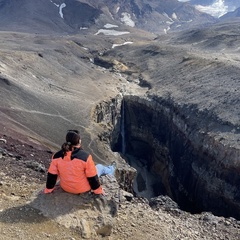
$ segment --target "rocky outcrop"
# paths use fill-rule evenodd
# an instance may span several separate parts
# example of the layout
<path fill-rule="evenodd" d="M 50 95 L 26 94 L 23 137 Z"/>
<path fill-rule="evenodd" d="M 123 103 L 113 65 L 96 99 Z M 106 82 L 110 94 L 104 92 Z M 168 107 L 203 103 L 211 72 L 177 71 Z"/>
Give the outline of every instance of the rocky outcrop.
<path fill-rule="evenodd" d="M 117 148 L 121 147 L 121 142 L 119 142 L 119 134 L 121 130 L 121 111 L 122 105 L 121 107 L 123 96 L 119 94 L 114 98 L 104 101 L 98 104 L 95 108 L 93 113 L 93 117 L 94 121 L 101 125 L 103 131 L 100 131 L 98 136 L 101 142 L 105 142 L 110 145 L 113 143 L 112 148 L 118 149 Z M 131 167 L 122 159 L 123 163 L 116 171 L 116 178 L 121 188 L 122 189 L 128 192 L 133 192 L 133 182 L 136 175 L 136 169 Z"/>
<path fill-rule="evenodd" d="M 29 204 L 36 209 L 38 209 L 45 216 L 68 228 L 76 229 L 84 239 L 99 239 L 100 236 L 107 236 L 111 235 L 113 227 L 115 223 L 115 219 L 119 205 L 133 196 L 125 191 L 120 189 L 116 180 L 113 176 L 107 175 L 100 178 L 103 185 L 106 196 L 87 193 L 77 195 L 64 192 L 59 186 L 55 187 L 54 193 L 46 194 L 36 192 L 32 198 Z"/>
<path fill-rule="evenodd" d="M 106 142 L 107 142 L 109 145 L 111 141 L 116 142 L 117 140 L 120 129 L 121 119 L 120 121 L 121 113 L 121 109 L 122 97 L 121 93 L 114 98 L 106 100 L 97 104 L 93 112 L 93 121 L 94 121 L 102 126 L 103 130 L 103 131 L 98 134 L 100 140 Z M 113 129 L 116 129 L 116 134 L 112 133 Z"/>

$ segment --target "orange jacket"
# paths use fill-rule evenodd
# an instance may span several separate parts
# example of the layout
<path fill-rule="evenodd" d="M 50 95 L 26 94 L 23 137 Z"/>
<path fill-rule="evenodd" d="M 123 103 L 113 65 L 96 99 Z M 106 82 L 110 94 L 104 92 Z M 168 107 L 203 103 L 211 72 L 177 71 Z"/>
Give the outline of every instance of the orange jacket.
<path fill-rule="evenodd" d="M 63 151 L 61 150 L 53 155 L 52 160 L 48 172 L 46 187 L 44 191 L 45 193 L 49 193 L 53 191 L 58 177 L 60 181 L 60 185 L 64 191 L 71 193 L 77 194 L 86 192 L 92 190 L 96 194 L 102 194 L 103 192 L 102 188 L 99 181 L 96 168 L 91 155 L 84 151 L 80 148 L 76 148 L 72 151 L 70 151 L 63 157 Z"/>

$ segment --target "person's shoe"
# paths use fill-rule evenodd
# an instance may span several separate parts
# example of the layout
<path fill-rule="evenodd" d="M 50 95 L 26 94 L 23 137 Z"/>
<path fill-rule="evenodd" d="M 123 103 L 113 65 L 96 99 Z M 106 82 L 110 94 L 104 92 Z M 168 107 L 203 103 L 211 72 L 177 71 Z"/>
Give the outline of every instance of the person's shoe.
<path fill-rule="evenodd" d="M 117 164 L 116 161 L 112 161 L 111 166 L 115 167 L 113 168 L 116 169 L 117 168 Z"/>

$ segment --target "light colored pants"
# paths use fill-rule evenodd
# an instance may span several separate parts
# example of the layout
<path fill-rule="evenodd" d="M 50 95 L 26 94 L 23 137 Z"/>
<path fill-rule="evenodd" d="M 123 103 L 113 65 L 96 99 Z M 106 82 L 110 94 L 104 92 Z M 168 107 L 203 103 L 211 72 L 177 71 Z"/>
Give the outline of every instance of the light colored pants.
<path fill-rule="evenodd" d="M 96 166 L 98 175 L 99 177 L 103 175 L 109 175 L 107 174 L 111 175 L 114 175 L 115 169 L 113 166 L 105 166 L 101 164 L 97 164 Z"/>

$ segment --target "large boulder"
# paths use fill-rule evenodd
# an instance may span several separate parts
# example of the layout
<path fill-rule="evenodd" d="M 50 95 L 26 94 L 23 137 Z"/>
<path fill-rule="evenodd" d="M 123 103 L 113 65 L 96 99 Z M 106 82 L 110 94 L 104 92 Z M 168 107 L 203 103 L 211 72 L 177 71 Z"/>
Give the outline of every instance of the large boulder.
<path fill-rule="evenodd" d="M 104 176 L 104 181 L 108 183 L 107 185 L 111 185 L 111 188 L 103 187 L 107 195 L 97 195 L 90 193 L 78 194 L 71 194 L 62 190 L 60 186 L 56 187 L 53 193 L 49 194 L 44 194 L 40 191 L 36 192 L 31 199 L 30 205 L 41 212 L 44 216 L 53 220 L 60 224 L 61 224 L 68 228 L 73 228 L 79 231 L 82 238 L 89 239 L 97 238 L 98 235 L 109 236 L 111 233 L 114 222 L 114 218 L 117 214 L 118 202 L 120 199 L 121 192 L 115 178 L 110 176 Z"/>
<path fill-rule="evenodd" d="M 30 204 L 33 208 L 38 209 L 40 213 L 58 223 L 63 225 L 68 228 L 73 228 L 80 232 L 81 238 L 90 239 L 98 239 L 99 235 L 103 236 L 107 236 L 111 235 L 113 226 L 114 226 L 118 208 L 122 201 L 131 201 L 133 195 L 121 189 L 115 176 L 105 175 L 100 178 L 105 194 L 106 195 L 96 195 L 91 193 L 77 194 L 71 194 L 64 191 L 62 189 L 58 184 L 52 194 L 43 194 L 41 190 L 34 193 L 31 199 Z M 115 175 L 123 175 L 122 171 L 118 169 Z M 130 176 L 125 168 L 125 178 Z M 130 167 L 129 172 L 134 171 Z M 132 183 L 133 178 L 128 180 Z"/>

